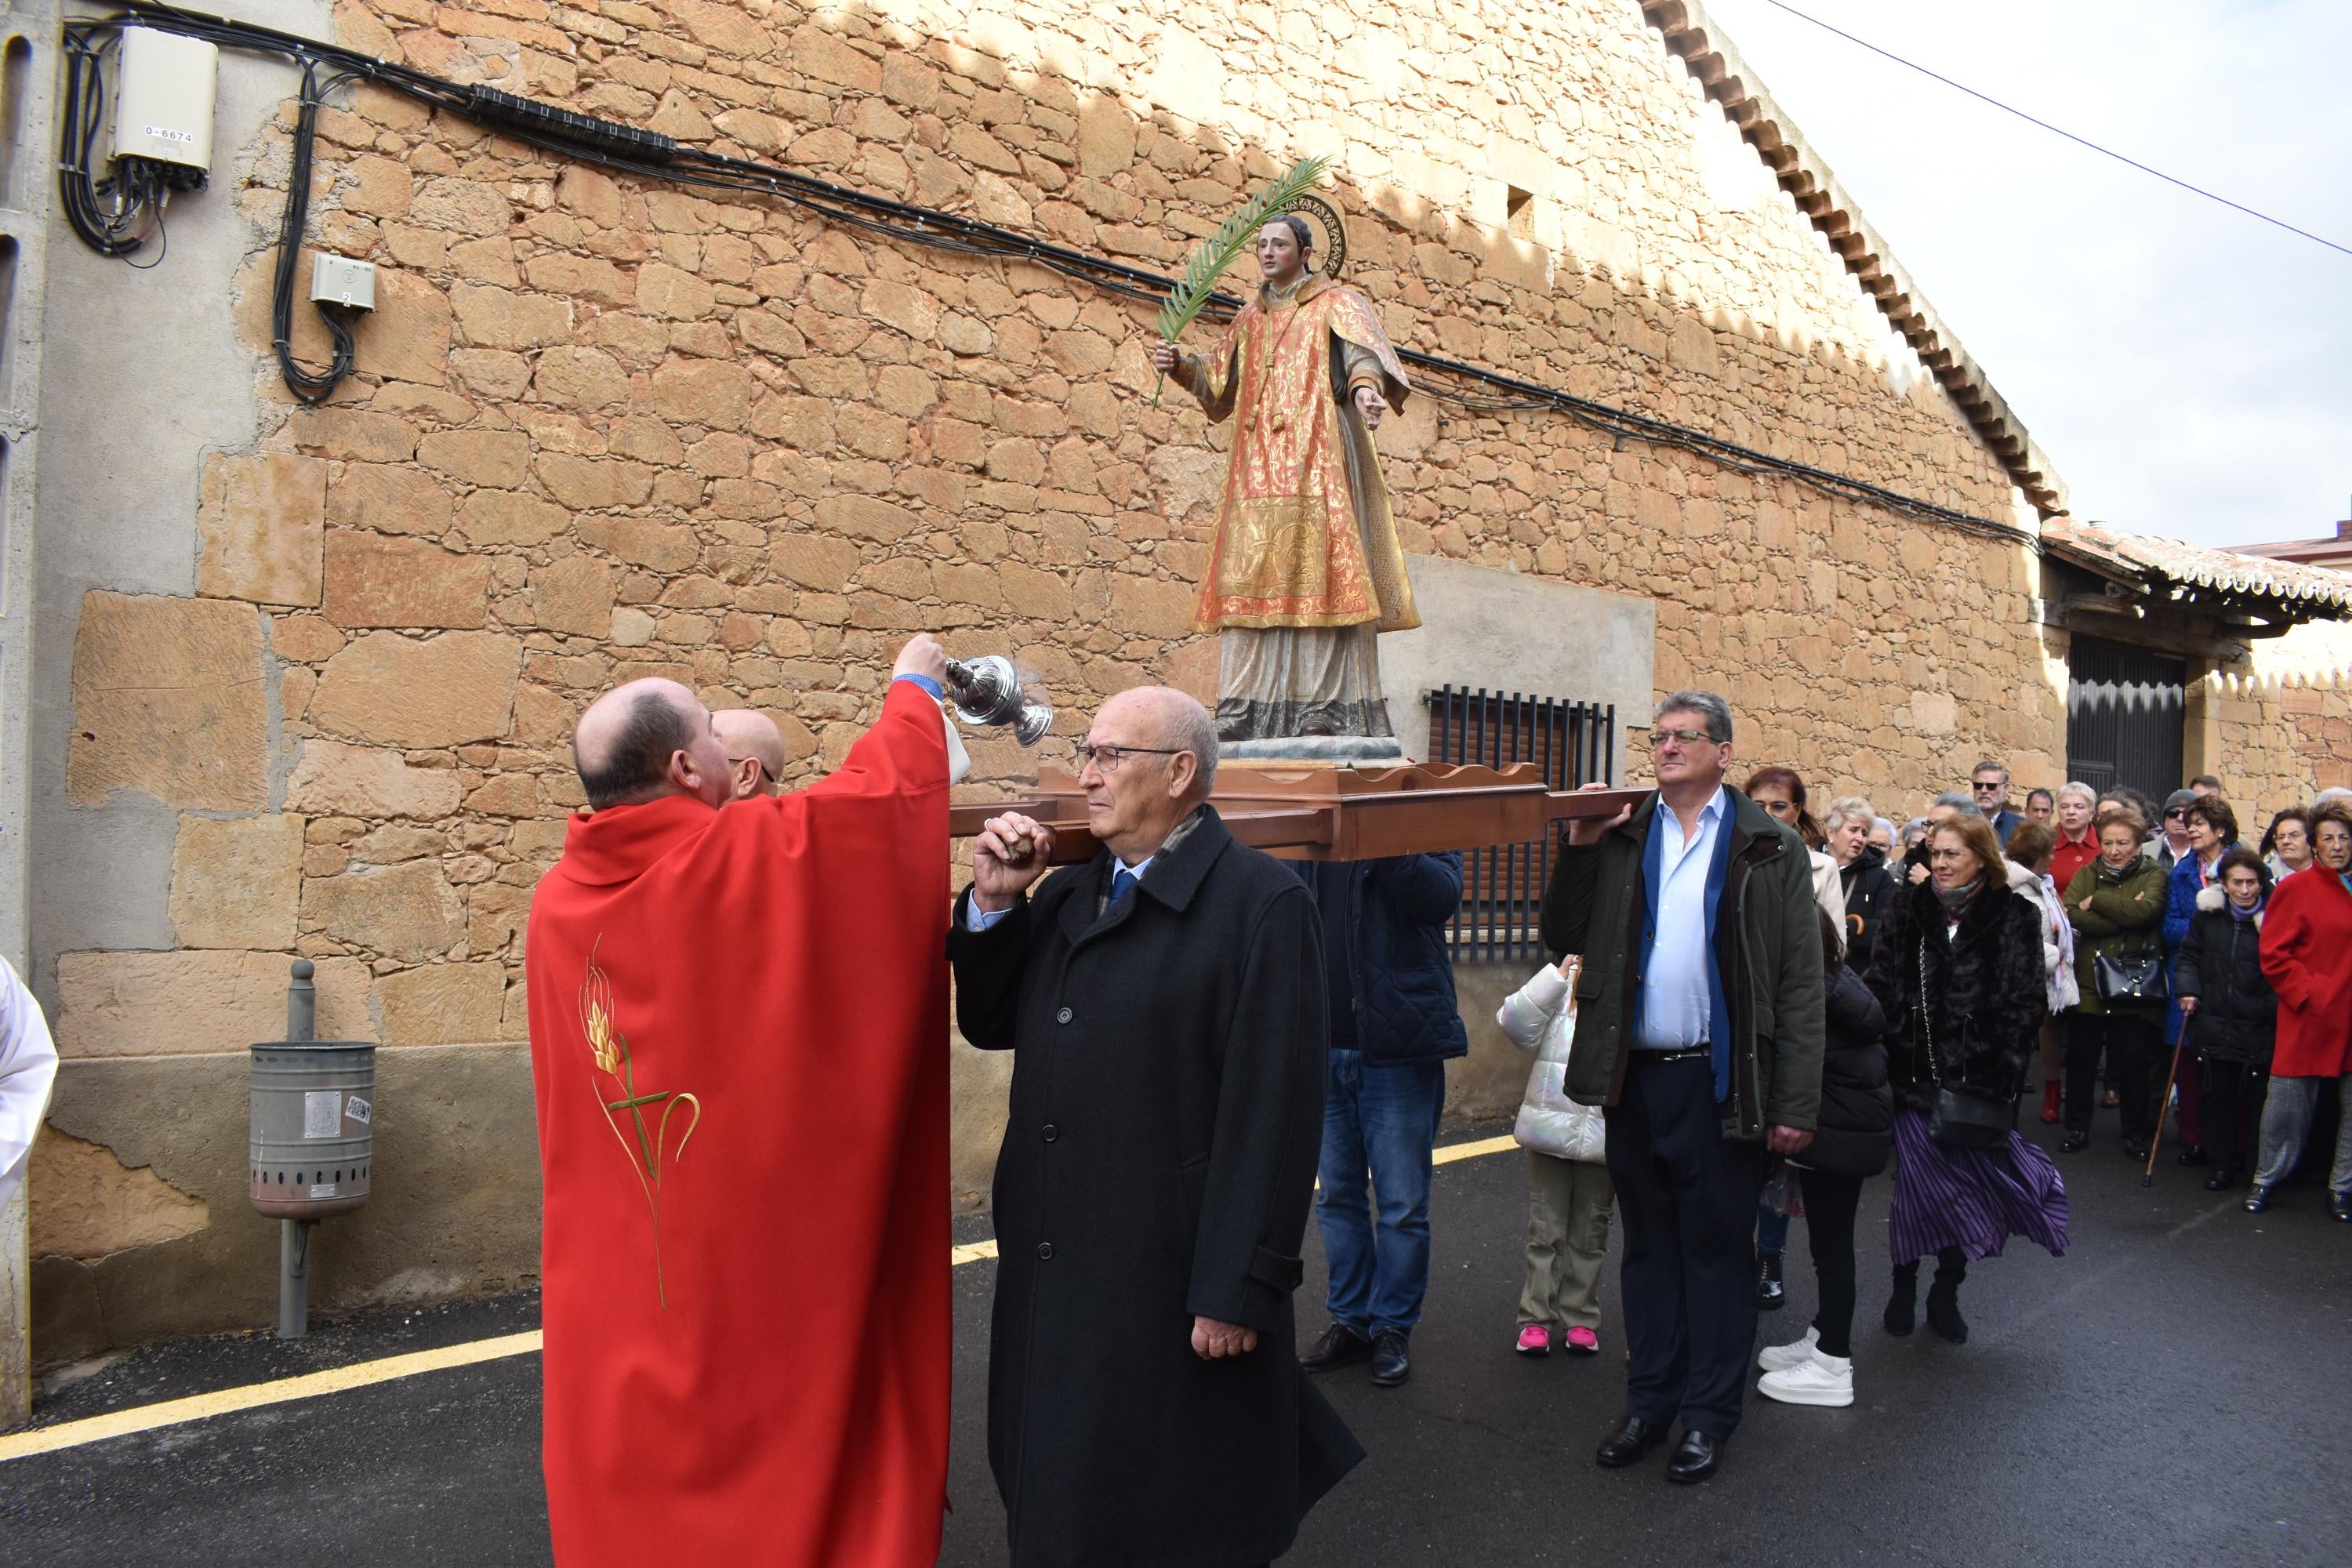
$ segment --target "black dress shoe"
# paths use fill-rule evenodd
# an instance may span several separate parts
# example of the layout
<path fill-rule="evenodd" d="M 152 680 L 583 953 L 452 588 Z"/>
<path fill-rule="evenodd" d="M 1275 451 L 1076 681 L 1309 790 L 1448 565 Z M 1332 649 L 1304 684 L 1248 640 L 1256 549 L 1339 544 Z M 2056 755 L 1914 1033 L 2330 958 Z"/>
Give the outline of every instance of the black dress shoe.
<path fill-rule="evenodd" d="M 2274 1192 L 2273 1187 L 2257 1183 L 2251 1189 L 2242 1205 L 2246 1212 L 2256 1214 L 2263 1213 L 2270 1206 Z"/>
<path fill-rule="evenodd" d="M 1336 1321 L 1329 1326 L 1310 1349 L 1299 1358 L 1301 1367 L 1310 1373 L 1326 1372 L 1369 1359 L 1373 1355 L 1373 1342 Z"/>
<path fill-rule="evenodd" d="M 2201 1145 L 2191 1144 L 2183 1146 L 2176 1155 L 2176 1164 L 2182 1166 L 2194 1166 L 2205 1164 L 2207 1159 L 2206 1152 Z"/>
<path fill-rule="evenodd" d="M 1596 1462 L 1603 1468 L 1624 1468 L 1636 1464 L 1650 1452 L 1664 1445 L 1669 1434 L 1670 1423 L 1629 1416 L 1598 1448 L 1595 1455 Z"/>
<path fill-rule="evenodd" d="M 1776 1252 L 1759 1252 L 1755 1295 L 1757 1308 L 1765 1310 L 1777 1310 L 1785 1304 L 1785 1290 L 1782 1277 L 1782 1255 Z"/>
<path fill-rule="evenodd" d="M 1411 1373 L 1407 1336 L 1401 1331 L 1390 1329 L 1378 1331 L 1372 1342 L 1370 1380 L 1376 1386 L 1393 1387 L 1405 1382 Z"/>
<path fill-rule="evenodd" d="M 2090 1131 L 2086 1129 L 2067 1131 L 2062 1142 L 2060 1150 L 2064 1152 L 2078 1152 L 2087 1148 L 2090 1142 Z"/>
<path fill-rule="evenodd" d="M 2331 1194 L 2331 1206 L 2334 1218 L 2338 1222 L 2352 1223 L 2352 1192 L 2336 1192 Z"/>
<path fill-rule="evenodd" d="M 1705 1480 L 1714 1474 L 1719 1463 L 1722 1441 L 1705 1433 L 1687 1429 L 1670 1457 L 1666 1472 L 1669 1479 L 1677 1483 L 1691 1484 Z"/>
<path fill-rule="evenodd" d="M 2240 1179 L 2240 1172 L 2232 1166 L 2225 1165 L 2216 1169 L 2207 1179 L 2204 1184 L 2206 1190 L 2213 1192 L 2226 1191 L 2236 1186 Z"/>
<path fill-rule="evenodd" d="M 2129 1159 L 2135 1163 L 2145 1165 L 2148 1162 L 2151 1149 L 2147 1143 L 2126 1141 L 2125 1144 L 2125 1152 Z"/>

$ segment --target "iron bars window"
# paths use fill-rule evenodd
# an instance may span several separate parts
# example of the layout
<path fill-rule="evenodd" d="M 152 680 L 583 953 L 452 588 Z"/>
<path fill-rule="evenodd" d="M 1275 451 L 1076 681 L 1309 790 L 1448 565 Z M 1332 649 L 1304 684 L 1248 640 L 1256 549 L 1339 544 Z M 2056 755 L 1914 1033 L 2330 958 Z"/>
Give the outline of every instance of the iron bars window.
<path fill-rule="evenodd" d="M 1526 762 L 1555 790 L 1612 781 L 1615 742 L 1614 706 L 1458 688 L 1448 685 L 1424 694 L 1430 716 L 1430 759 L 1433 763 L 1480 764 L 1499 769 Z M 1537 930 L 1539 909 L 1563 827 L 1558 824 L 1538 840 L 1467 851 L 1465 859 L 1464 898 L 1449 930 L 1449 951 L 1455 961 L 1522 962 L 1544 957 Z"/>

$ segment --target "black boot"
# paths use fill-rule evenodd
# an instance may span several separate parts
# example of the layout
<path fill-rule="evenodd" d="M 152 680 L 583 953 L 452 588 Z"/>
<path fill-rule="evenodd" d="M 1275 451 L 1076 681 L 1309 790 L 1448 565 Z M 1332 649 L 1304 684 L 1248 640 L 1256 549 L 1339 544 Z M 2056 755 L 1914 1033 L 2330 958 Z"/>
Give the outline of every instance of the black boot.
<path fill-rule="evenodd" d="M 1965 1343 L 1969 1336 L 1968 1326 L 1958 1310 L 1958 1292 L 1966 1276 L 1966 1261 L 1958 1248 L 1944 1248 L 1938 1255 L 1938 1267 L 1927 1297 L 1927 1323 L 1941 1336 L 1955 1343 Z"/>
<path fill-rule="evenodd" d="M 2176 1154 L 2175 1163 L 2181 1166 L 2194 1166 L 2205 1164 L 2207 1161 L 2206 1150 L 2200 1145 L 2183 1145 Z"/>
<path fill-rule="evenodd" d="M 2228 1191 L 2237 1185 L 2242 1177 L 2242 1170 L 2234 1161 L 2219 1165 L 2204 1183 L 2205 1189 L 2211 1192 Z"/>
<path fill-rule="evenodd" d="M 1755 1291 L 1756 1304 L 1760 1310 L 1777 1310 L 1784 1305 L 1785 1292 L 1782 1276 L 1782 1254 L 1776 1252 L 1759 1252 Z"/>
<path fill-rule="evenodd" d="M 1918 1264 L 1916 1260 L 1894 1267 L 1892 1290 L 1884 1316 L 1885 1327 L 1891 1335 L 1906 1336 L 1913 1332 L 1916 1322 L 1916 1294 Z"/>

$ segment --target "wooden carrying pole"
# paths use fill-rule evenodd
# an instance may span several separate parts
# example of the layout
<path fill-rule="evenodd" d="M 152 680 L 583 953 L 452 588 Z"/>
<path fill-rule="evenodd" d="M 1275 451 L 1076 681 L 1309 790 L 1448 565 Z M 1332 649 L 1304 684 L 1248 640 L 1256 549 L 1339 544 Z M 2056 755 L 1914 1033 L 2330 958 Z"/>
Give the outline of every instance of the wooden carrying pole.
<path fill-rule="evenodd" d="M 1377 770 L 1228 764 L 1221 769 L 1210 800 L 1236 840 L 1287 859 L 1351 860 L 1513 844 L 1541 838 L 1557 820 L 1613 816 L 1648 792 L 1624 789 L 1559 791 L 1550 789 L 1531 763 L 1499 770 L 1475 765 L 1410 764 Z M 1085 795 L 1076 776 L 1046 767 L 1027 796 L 952 806 L 950 832 L 955 838 L 975 837 L 989 818 L 1008 811 L 1028 816 L 1054 831 L 1052 864 L 1075 864 L 1092 858 L 1097 846 L 1087 824 Z"/>

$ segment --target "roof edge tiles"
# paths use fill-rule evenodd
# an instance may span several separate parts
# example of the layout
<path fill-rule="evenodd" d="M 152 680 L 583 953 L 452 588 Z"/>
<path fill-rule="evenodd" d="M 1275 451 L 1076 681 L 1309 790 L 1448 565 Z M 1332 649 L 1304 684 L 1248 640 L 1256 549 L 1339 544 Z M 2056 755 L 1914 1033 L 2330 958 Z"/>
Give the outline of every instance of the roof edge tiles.
<path fill-rule="evenodd" d="M 1979 363 L 1969 355 L 1822 159 L 1696 0 L 1641 0 L 1643 14 L 1750 145 L 1889 321 L 1949 395 L 2042 519 L 2062 515 L 2069 510 L 2064 482 Z"/>
<path fill-rule="evenodd" d="M 2169 585 L 2274 605 L 2299 619 L 2340 619 L 2352 610 L 2352 573 L 2199 546 L 2183 542 L 2110 530 L 2066 518 L 2045 523 L 2041 535 L 2044 551 L 2150 593 Z"/>

